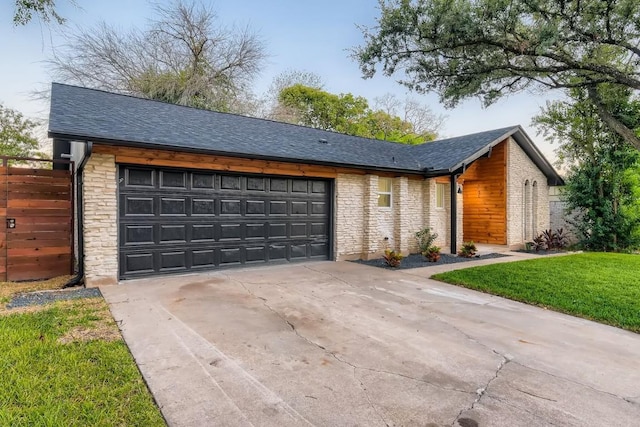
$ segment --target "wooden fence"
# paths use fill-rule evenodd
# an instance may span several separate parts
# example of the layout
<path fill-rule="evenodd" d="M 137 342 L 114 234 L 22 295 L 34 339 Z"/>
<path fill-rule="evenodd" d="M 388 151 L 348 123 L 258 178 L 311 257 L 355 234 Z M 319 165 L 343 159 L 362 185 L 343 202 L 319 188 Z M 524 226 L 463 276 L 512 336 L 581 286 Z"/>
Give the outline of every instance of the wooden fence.
<path fill-rule="evenodd" d="M 0 169 L 0 281 L 16 281 L 45 279 L 73 273 L 73 190 L 72 175 L 70 171 L 32 168 L 11 166 L 10 162 L 13 158 L 2 157 Z M 32 159 L 19 159 L 28 160 L 33 164 L 44 160 Z"/>

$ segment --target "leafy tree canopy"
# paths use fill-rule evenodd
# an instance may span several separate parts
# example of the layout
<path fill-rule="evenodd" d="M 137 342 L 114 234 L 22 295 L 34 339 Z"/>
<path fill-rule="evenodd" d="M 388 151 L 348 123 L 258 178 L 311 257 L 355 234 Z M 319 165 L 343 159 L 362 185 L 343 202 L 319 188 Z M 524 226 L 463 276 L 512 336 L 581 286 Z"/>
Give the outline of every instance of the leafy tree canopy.
<path fill-rule="evenodd" d="M 39 143 L 33 133 L 38 123 L 24 117 L 20 112 L 6 107 L 0 104 L 0 152 L 2 155 L 16 157 L 34 157 L 38 156 L 38 151 Z"/>
<path fill-rule="evenodd" d="M 583 247 L 593 250 L 616 250 L 636 247 L 640 240 L 640 153 L 628 145 L 621 136 L 614 132 L 602 121 L 583 87 L 569 90 L 569 100 L 548 103 L 546 108 L 533 122 L 541 129 L 548 140 L 561 143 L 557 151 L 569 171 L 564 189 L 565 197 L 570 211 L 574 213 L 572 221 Z M 640 126 L 640 102 L 632 98 L 628 89 L 621 91 L 619 85 L 601 91 L 609 98 L 616 114 L 632 127 Z"/>
<path fill-rule="evenodd" d="M 411 144 L 416 144 L 435 139 L 437 128 L 441 125 L 442 119 L 431 114 L 433 121 L 429 130 L 422 122 L 420 129 L 409 121 L 380 109 L 375 110 L 370 108 L 367 100 L 349 93 L 336 95 L 315 87 L 311 87 L 300 84 L 296 84 L 281 90 L 278 98 L 280 105 L 289 111 L 288 122 L 358 136 Z"/>
<path fill-rule="evenodd" d="M 419 92 L 434 91 L 440 94 L 441 100 L 449 108 L 466 98 L 478 95 L 487 106 L 502 96 L 528 89 L 559 89 L 584 88 L 602 122 L 640 150 L 640 138 L 616 114 L 612 105 L 602 92 L 603 85 L 640 89 L 640 3 L 636 0 L 380 0 L 381 15 L 375 28 L 364 30 L 365 44 L 353 51 L 366 78 L 373 76 L 379 64 L 386 76 L 403 70 L 405 76 L 400 82 Z"/>
<path fill-rule="evenodd" d="M 13 19 L 14 25 L 25 25 L 33 19 L 34 15 L 40 17 L 45 22 L 55 21 L 60 24 L 64 23 L 64 19 L 56 12 L 55 5 L 55 0 L 15 0 L 15 10 Z"/>

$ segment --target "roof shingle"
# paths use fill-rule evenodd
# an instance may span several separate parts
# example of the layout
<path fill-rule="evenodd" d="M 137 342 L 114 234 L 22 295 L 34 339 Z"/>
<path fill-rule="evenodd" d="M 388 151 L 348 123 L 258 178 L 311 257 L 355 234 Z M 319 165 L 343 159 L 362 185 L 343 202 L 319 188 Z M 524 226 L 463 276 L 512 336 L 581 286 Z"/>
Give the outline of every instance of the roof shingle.
<path fill-rule="evenodd" d="M 519 125 L 413 146 L 353 136 L 274 121 L 198 109 L 69 85 L 52 83 L 49 135 L 56 138 L 112 143 L 116 145 L 129 145 L 276 160 L 293 161 L 398 171 L 423 174 L 430 170 L 452 172 L 454 168 L 517 131 L 522 131 Z"/>

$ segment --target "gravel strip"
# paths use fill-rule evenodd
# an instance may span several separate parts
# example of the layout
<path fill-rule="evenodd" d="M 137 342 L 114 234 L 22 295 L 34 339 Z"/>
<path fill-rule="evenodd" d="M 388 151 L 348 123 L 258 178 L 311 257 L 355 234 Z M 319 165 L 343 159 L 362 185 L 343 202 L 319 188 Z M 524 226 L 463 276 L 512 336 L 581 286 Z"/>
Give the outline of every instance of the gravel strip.
<path fill-rule="evenodd" d="M 7 309 L 37 305 L 43 305 L 57 301 L 84 298 L 102 297 L 99 288 L 75 288 L 77 289 L 63 290 L 41 291 L 20 294 L 14 297 L 6 306 Z"/>
<path fill-rule="evenodd" d="M 436 262 L 428 262 L 425 257 L 420 254 L 412 254 L 403 258 L 399 267 L 393 268 L 387 265 L 384 259 L 380 258 L 369 260 L 355 260 L 353 262 L 386 269 L 397 270 L 436 266 L 438 265 L 471 262 L 478 260 L 497 258 L 508 257 L 509 255 L 498 253 L 492 253 L 470 258 L 459 257 L 451 254 L 441 254 L 440 260 Z"/>

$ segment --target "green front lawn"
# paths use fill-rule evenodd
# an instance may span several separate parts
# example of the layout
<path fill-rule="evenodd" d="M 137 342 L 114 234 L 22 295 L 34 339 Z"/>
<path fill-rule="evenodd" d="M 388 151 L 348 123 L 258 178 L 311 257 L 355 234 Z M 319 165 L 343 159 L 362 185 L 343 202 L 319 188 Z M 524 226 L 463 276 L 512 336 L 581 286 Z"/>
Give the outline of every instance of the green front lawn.
<path fill-rule="evenodd" d="M 640 255 L 605 253 L 584 253 L 565 256 L 541 258 L 519 262 L 503 263 L 471 268 L 434 275 L 434 279 L 501 296 L 511 299 L 560 311 L 640 333 Z"/>
<path fill-rule="evenodd" d="M 163 426 L 165 423 L 133 360 L 103 299 L 95 298 L 60 302 L 43 308 L 31 307 L 15 314 L 8 310 L 0 313 L 0 371 L 2 375 L 0 391 L 0 426 Z"/>

